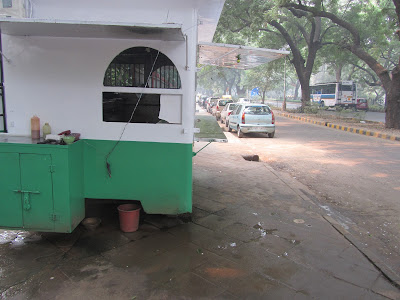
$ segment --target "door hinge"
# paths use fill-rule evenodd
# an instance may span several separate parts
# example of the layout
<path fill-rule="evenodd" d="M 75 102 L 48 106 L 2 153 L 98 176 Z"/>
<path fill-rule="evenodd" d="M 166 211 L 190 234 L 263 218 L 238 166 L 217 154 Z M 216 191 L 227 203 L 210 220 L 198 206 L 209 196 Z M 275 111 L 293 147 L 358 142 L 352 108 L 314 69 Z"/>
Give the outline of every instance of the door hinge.
<path fill-rule="evenodd" d="M 55 171 L 55 166 L 54 165 L 50 165 L 49 168 L 50 173 L 54 173 Z"/>
<path fill-rule="evenodd" d="M 59 219 L 58 215 L 54 214 L 52 214 L 51 213 L 50 218 L 52 221 L 57 221 Z"/>

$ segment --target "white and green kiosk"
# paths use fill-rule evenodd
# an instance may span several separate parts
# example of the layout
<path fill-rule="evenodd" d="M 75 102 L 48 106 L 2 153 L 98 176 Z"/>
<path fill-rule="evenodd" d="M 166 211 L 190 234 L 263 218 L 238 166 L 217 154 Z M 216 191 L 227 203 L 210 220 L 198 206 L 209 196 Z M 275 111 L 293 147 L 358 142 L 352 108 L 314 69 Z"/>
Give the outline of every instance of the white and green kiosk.
<path fill-rule="evenodd" d="M 242 62 L 245 67 L 246 55 L 257 50 L 244 47 L 210 44 L 224 4 L 224 0 L 154 0 L 150 3 L 136 0 L 12 0 L 10 5 L 0 8 L 1 51 L 2 63 L 2 87 L 0 152 L 0 228 L 23 228 L 27 230 L 71 232 L 84 217 L 85 198 L 128 200 L 139 200 L 147 214 L 177 214 L 190 213 L 192 209 L 192 151 L 195 128 L 195 79 L 197 62 L 224 65 L 242 51 Z M 50 124 L 54 133 L 70 130 L 81 134 L 81 139 L 70 145 L 39 144 L 30 138 L 30 120 L 33 115 Z M 281 51 L 263 51 L 264 61 L 275 59 L 287 54 Z M 203 135 L 198 140 L 216 140 Z"/>

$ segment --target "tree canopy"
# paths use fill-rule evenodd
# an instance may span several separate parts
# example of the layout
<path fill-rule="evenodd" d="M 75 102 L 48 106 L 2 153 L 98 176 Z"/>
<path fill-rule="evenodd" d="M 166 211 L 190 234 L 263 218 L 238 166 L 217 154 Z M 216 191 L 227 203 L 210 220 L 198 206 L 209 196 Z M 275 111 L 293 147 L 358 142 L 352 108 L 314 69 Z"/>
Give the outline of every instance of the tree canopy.
<path fill-rule="evenodd" d="M 400 77 L 399 62 L 400 48 L 399 37 L 394 34 L 399 34 L 399 22 L 400 0 L 368 0 L 352 1 L 332 0 L 328 1 L 316 0 L 277 0 L 273 1 L 257 0 L 227 0 L 216 32 L 215 41 L 220 42 L 255 46 L 278 49 L 291 49 L 290 60 L 301 85 L 303 106 L 309 105 L 310 93 L 309 87 L 311 75 L 318 71 L 320 66 L 325 65 L 335 71 L 337 81 L 341 78 L 344 69 L 349 77 L 359 78 L 364 85 L 378 90 L 382 87 L 386 94 L 387 111 L 386 118 L 386 126 L 392 128 L 400 128 Z"/>

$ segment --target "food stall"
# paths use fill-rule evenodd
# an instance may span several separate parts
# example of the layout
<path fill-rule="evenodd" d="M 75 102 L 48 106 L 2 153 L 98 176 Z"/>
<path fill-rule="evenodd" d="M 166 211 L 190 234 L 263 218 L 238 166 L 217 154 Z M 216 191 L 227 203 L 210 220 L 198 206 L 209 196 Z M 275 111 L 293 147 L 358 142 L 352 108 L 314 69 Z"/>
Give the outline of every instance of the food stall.
<path fill-rule="evenodd" d="M 79 0 L 14 0 L 4 2 L 0 12 L 1 48 L 1 75 L 0 140 L 0 228 L 9 228 L 42 231 L 72 232 L 85 216 L 85 198 L 140 201 L 144 211 L 150 214 L 179 214 L 190 213 L 192 208 L 192 149 L 195 130 L 195 79 L 198 59 L 197 52 L 202 42 L 208 51 L 224 2 L 223 0 L 153 0 L 152 5 L 136 0 Z M 40 118 L 40 129 L 46 123 L 50 124 L 52 135 L 68 130 L 80 134 L 80 139 L 67 145 L 57 141 L 51 143 L 31 138 L 31 120 L 34 115 Z M 217 60 L 211 58 L 210 65 Z"/>

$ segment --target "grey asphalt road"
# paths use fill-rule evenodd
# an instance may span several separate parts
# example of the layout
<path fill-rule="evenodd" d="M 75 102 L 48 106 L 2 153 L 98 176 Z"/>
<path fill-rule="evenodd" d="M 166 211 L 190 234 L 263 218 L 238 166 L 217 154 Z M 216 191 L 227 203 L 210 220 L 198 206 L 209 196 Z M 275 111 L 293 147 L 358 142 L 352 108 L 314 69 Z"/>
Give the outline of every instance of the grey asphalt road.
<path fill-rule="evenodd" d="M 267 138 L 265 134 L 249 134 L 239 140 L 236 133 L 225 132 L 230 143 L 246 146 L 254 154 L 258 154 L 261 160 L 268 162 L 273 168 L 287 172 L 292 176 L 313 190 L 319 196 L 316 200 L 327 213 L 332 216 L 361 241 L 362 245 L 370 250 L 388 267 L 398 274 L 400 273 L 400 224 L 399 220 L 400 212 L 400 143 L 350 133 L 306 123 L 277 116 L 276 121 L 277 127 L 275 138 L 271 139 Z"/>
<path fill-rule="evenodd" d="M 346 111 L 341 112 L 342 116 L 353 118 L 351 117 L 361 118 L 364 120 L 378 122 L 385 122 L 385 113 L 377 112 L 362 112 L 364 111 L 353 112 L 349 110 L 344 110 Z M 287 109 L 295 109 L 300 107 L 302 105 L 298 102 L 287 102 Z M 267 104 L 279 107 L 280 109 L 282 106 L 282 102 L 272 101 L 267 101 L 266 100 Z M 326 111 L 321 111 L 325 114 L 331 115 L 340 114 L 334 110 L 324 110 Z"/>

